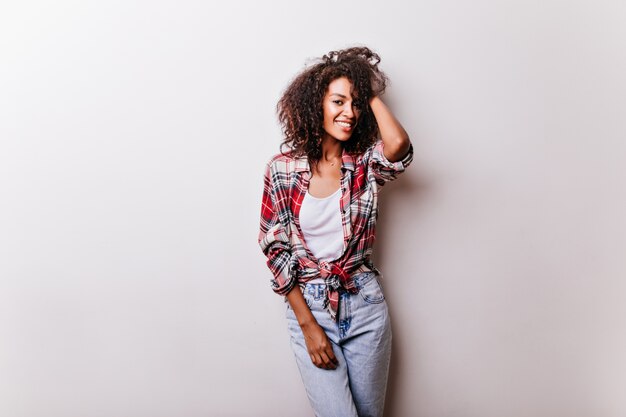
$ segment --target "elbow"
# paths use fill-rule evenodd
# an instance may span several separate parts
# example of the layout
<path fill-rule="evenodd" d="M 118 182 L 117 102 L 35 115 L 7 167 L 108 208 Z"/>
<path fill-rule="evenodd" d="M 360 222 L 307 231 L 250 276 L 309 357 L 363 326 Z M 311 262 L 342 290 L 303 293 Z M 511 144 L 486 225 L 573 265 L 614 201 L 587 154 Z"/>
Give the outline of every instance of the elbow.
<path fill-rule="evenodd" d="M 411 144 L 410 140 L 408 135 L 403 135 L 395 138 L 391 140 L 385 142 L 384 152 L 387 159 L 391 162 L 396 162 L 402 160 L 406 156 L 409 151 Z"/>
<path fill-rule="evenodd" d="M 405 134 L 399 137 L 395 140 L 395 144 L 398 149 L 405 152 L 409 149 L 411 143 L 408 134 L 405 133 Z"/>

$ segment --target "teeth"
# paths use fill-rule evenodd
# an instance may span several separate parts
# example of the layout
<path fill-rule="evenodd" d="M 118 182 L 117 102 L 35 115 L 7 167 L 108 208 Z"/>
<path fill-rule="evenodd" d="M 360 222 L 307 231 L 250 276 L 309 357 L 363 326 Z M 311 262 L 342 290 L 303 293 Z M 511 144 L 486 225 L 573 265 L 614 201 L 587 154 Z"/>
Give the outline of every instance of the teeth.
<path fill-rule="evenodd" d="M 350 123 L 339 121 L 336 122 L 341 126 L 346 127 L 351 127 L 352 125 Z"/>

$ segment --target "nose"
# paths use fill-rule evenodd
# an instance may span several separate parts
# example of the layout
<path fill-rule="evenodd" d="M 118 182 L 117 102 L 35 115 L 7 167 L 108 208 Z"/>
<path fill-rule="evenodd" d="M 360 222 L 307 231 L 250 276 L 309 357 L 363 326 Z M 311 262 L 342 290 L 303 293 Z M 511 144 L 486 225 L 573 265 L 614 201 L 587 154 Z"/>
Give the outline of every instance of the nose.
<path fill-rule="evenodd" d="M 353 108 L 353 104 L 349 103 L 346 103 L 343 110 L 344 116 L 349 118 L 353 118 L 355 113 L 354 112 Z"/>

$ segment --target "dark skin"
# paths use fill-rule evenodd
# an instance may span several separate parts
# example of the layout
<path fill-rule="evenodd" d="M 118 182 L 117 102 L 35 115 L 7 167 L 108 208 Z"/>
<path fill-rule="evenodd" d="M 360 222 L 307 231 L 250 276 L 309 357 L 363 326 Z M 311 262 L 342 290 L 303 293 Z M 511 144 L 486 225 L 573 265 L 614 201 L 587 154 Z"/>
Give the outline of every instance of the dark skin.
<path fill-rule="evenodd" d="M 360 110 L 353 102 L 351 93 L 352 85 L 348 79 L 341 77 L 330 83 L 323 101 L 325 135 L 322 141 L 322 157 L 312 174 L 309 185 L 309 192 L 316 197 L 324 197 L 330 195 L 340 187 L 341 169 L 342 143 L 349 139 L 360 114 Z M 309 308 L 300 289 L 297 285 L 286 296 L 302 330 L 309 355 L 313 364 L 322 369 L 332 370 L 337 368 L 338 362 L 329 339 L 323 329 L 318 323 Z M 401 160 L 408 152 L 410 144 L 408 134 L 379 97 L 375 96 L 370 100 L 369 104 L 378 124 L 386 158 L 393 162 Z"/>

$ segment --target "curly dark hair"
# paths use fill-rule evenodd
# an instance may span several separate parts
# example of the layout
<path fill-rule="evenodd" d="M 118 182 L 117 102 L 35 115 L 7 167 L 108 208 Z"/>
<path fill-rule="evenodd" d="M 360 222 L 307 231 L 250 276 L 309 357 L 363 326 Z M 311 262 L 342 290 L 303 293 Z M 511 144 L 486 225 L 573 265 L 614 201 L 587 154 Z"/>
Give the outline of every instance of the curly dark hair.
<path fill-rule="evenodd" d="M 352 95 L 356 105 L 362 110 L 352 135 L 348 141 L 344 143 L 344 149 L 351 154 L 363 153 L 376 139 L 378 132 L 378 125 L 369 104 L 371 98 L 384 92 L 389 79 L 378 67 L 380 56 L 366 47 L 354 47 L 346 49 L 330 52 L 296 76 L 286 89 L 277 104 L 277 112 L 284 136 L 281 146 L 281 154 L 284 146 L 287 146 L 292 154 L 297 157 L 306 155 L 310 164 L 316 165 L 322 156 L 321 147 L 321 139 L 324 133 L 323 126 L 323 100 L 329 84 L 337 78 L 346 77 L 353 85 Z"/>

